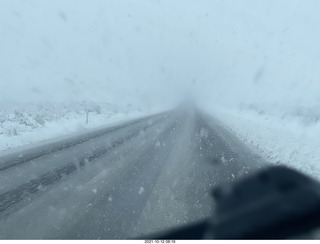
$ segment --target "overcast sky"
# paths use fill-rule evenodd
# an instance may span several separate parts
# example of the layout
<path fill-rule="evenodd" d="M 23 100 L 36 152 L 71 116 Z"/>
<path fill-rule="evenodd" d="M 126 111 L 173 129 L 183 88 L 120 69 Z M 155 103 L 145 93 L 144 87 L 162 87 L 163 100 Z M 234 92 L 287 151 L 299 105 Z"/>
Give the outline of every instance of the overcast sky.
<path fill-rule="evenodd" d="M 144 103 L 154 99 L 158 102 L 167 100 L 187 92 L 192 92 L 209 102 L 219 101 L 230 104 L 249 103 L 284 103 L 319 104 L 320 26 L 320 1 L 312 0 L 130 0 L 0 0 L 0 101 L 31 101 L 48 100 L 53 101 L 76 100 L 109 101 L 123 103 Z"/>

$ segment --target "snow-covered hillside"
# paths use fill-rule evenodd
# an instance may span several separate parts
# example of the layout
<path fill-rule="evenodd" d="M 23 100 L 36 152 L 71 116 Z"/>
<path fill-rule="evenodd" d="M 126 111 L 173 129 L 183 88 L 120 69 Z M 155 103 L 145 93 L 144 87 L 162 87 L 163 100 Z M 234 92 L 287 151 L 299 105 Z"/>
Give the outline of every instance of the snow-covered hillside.
<path fill-rule="evenodd" d="M 139 108 L 128 105 L 123 107 L 106 103 L 99 104 L 82 102 L 84 103 L 62 103 L 58 104 L 44 103 L 30 103 L 22 105 L 18 104 L 2 105 L 0 108 L 0 152 L 13 148 L 15 148 L 33 143 L 63 136 L 73 133 L 83 132 L 90 128 L 118 123 L 161 111 L 160 109 L 146 110 L 142 110 Z"/>

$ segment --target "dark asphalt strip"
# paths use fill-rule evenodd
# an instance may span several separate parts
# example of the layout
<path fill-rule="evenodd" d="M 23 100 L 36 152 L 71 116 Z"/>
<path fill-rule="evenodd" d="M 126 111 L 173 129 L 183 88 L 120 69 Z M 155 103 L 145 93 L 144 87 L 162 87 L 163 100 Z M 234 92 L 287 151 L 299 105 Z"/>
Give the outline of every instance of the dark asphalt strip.
<path fill-rule="evenodd" d="M 35 197 L 35 193 L 47 191 L 49 187 L 56 183 L 65 176 L 67 176 L 76 171 L 77 169 L 82 168 L 88 163 L 98 158 L 113 149 L 114 149 L 122 144 L 126 141 L 138 135 L 142 131 L 146 131 L 150 126 L 146 126 L 134 132 L 125 138 L 123 139 L 114 141 L 109 147 L 101 149 L 96 152 L 81 159 L 78 166 L 74 163 L 68 163 L 64 166 L 42 175 L 36 179 L 34 179 L 14 189 L 4 193 L 0 195 L 0 213 L 6 210 L 12 206 L 25 199 L 25 198 L 30 199 Z M 160 120 L 154 123 L 155 124 L 160 123 Z"/>
<path fill-rule="evenodd" d="M 176 137 L 176 130 L 177 124 L 175 123 L 164 131 L 157 140 L 161 145 L 166 142 L 165 146 L 160 146 L 151 145 L 149 150 L 144 152 L 142 157 L 131 163 L 130 168 L 116 176 L 114 184 L 118 187 L 111 189 L 107 192 L 93 205 L 91 209 L 77 225 L 65 235 L 62 239 L 121 239 L 129 237 L 142 212 L 164 165 L 165 160 L 173 146 L 174 140 L 170 139 Z M 112 195 L 112 201 L 109 200 Z"/>
<path fill-rule="evenodd" d="M 133 122 L 128 122 L 124 124 L 116 126 L 109 128 L 103 129 L 83 135 L 74 139 L 68 140 L 64 142 L 58 142 L 51 144 L 42 146 L 45 148 L 35 151 L 31 150 L 31 152 L 20 153 L 20 155 L 15 154 L 4 157 L 0 157 L 0 171 L 4 171 L 11 168 L 41 157 L 69 148 L 96 138 L 104 136 L 108 134 L 139 123 L 145 120 L 151 119 L 154 117 L 161 117 L 152 123 L 154 124 L 164 119 L 163 116 L 167 117 L 169 113 L 168 113 L 159 114 L 136 120 Z"/>

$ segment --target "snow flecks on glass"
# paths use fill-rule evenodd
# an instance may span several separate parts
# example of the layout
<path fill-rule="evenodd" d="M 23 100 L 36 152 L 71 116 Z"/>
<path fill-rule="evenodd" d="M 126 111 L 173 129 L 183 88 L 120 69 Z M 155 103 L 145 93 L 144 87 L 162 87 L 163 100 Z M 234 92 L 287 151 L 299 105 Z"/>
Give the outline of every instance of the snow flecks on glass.
<path fill-rule="evenodd" d="M 95 194 L 97 194 L 97 189 L 92 189 L 92 192 Z"/>
<path fill-rule="evenodd" d="M 156 147 L 159 147 L 161 145 L 159 141 L 158 140 L 155 144 Z"/>
<path fill-rule="evenodd" d="M 113 198 L 110 194 L 110 196 L 108 196 L 108 202 L 110 202 L 110 204 L 113 200 Z"/>
<path fill-rule="evenodd" d="M 179 179 L 180 178 L 176 177 L 173 182 L 172 186 L 173 188 L 177 186 L 179 181 Z"/>
<path fill-rule="evenodd" d="M 81 185 L 77 185 L 76 188 L 77 191 L 82 191 L 86 188 L 84 186 L 80 184 Z"/>
<path fill-rule="evenodd" d="M 143 186 L 142 185 L 139 189 L 138 194 L 141 195 L 143 194 L 145 190 Z"/>
<path fill-rule="evenodd" d="M 204 128 L 201 128 L 200 133 L 200 137 L 203 138 L 207 138 L 209 133 L 208 129 Z"/>
<path fill-rule="evenodd" d="M 92 206 L 94 204 L 90 203 L 86 205 L 86 208 L 88 208 Z"/>
<path fill-rule="evenodd" d="M 244 167 L 238 172 L 238 176 L 243 176 L 249 174 L 249 168 L 248 167 Z"/>
<path fill-rule="evenodd" d="M 227 161 L 224 155 L 220 158 L 220 159 L 223 164 L 225 164 Z"/>

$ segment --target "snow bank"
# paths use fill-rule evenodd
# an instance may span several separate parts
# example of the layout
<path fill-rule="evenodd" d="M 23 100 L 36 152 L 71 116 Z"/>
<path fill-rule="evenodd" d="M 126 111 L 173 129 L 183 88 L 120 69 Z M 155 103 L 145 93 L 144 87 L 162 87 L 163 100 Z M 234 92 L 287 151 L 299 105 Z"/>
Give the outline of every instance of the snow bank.
<path fill-rule="evenodd" d="M 19 104 L 2 104 L 0 107 L 0 151 L 4 151 L 13 148 L 15 148 L 36 142 L 38 142 L 73 133 L 82 132 L 88 129 L 104 125 L 110 125 L 130 120 L 135 118 L 142 117 L 146 115 L 162 111 L 160 108 L 148 109 L 143 110 L 137 107 L 130 105 L 119 107 L 121 106 L 114 105 L 107 103 L 101 104 L 84 102 L 82 103 L 62 103 L 58 104 L 42 103 L 31 103 L 23 105 Z M 88 115 L 88 124 L 87 121 L 87 113 Z"/>
<path fill-rule="evenodd" d="M 315 178 L 320 179 L 320 152 L 319 148 L 320 142 L 320 121 L 316 118 L 315 114 L 305 112 L 305 113 L 283 112 L 281 117 L 278 114 L 252 108 L 230 109 L 219 107 L 212 109 L 206 109 L 206 111 L 211 113 L 231 130 L 244 142 L 271 162 L 277 164 L 283 164 L 297 169 Z"/>

